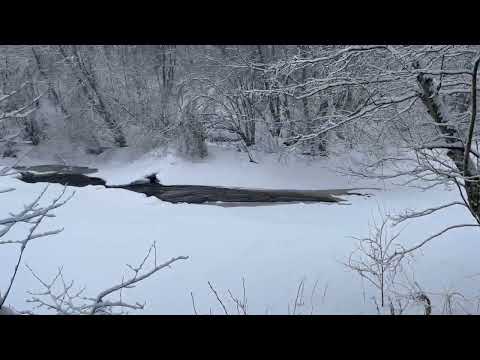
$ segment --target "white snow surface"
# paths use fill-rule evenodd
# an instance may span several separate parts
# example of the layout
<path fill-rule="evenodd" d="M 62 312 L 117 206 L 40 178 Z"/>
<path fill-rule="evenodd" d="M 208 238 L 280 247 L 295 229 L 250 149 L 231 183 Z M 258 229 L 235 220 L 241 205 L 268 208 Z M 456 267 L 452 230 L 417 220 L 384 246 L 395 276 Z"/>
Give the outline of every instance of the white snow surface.
<path fill-rule="evenodd" d="M 87 286 L 86 295 L 94 296 L 100 291 L 120 282 L 130 271 L 124 264 L 137 265 L 143 258 L 152 242 L 156 241 L 159 261 L 184 254 L 191 258 L 172 265 L 171 269 L 162 270 L 136 287 L 123 293 L 124 300 L 147 302 L 143 314 L 193 314 L 191 291 L 199 313 L 224 313 L 206 283 L 211 282 L 227 304 L 234 308 L 227 294 L 228 288 L 240 298 L 242 294 L 242 276 L 245 280 L 249 311 L 253 314 L 286 314 L 292 307 L 300 280 L 305 279 L 305 304 L 297 312 L 310 314 L 312 304 L 315 314 L 363 314 L 376 312 L 372 299 L 375 291 L 342 264 L 355 247 L 353 236 L 366 236 L 373 216 L 378 215 L 379 208 L 392 212 L 409 209 L 421 209 L 457 200 L 457 192 L 438 188 L 428 191 L 355 180 L 335 172 L 329 159 L 312 162 L 304 160 L 279 161 L 276 155 L 256 154 L 257 164 L 249 162 L 246 154 L 210 145 L 208 158 L 200 161 L 189 161 L 164 152 L 151 152 L 144 155 L 132 154 L 127 148 L 123 153 L 107 154 L 81 162 L 77 159 L 65 159 L 73 165 L 96 167 L 100 172 L 90 175 L 105 178 L 109 184 L 128 183 L 156 171 L 162 184 L 197 184 L 262 188 L 325 189 L 369 186 L 383 188 L 369 198 L 354 196 L 348 197 L 349 205 L 329 204 L 297 204 L 251 207 L 224 207 L 208 205 L 172 204 L 129 191 L 92 186 L 67 189 L 76 193 L 70 202 L 55 211 L 56 217 L 47 219 L 41 228 L 47 230 L 64 227 L 64 231 L 55 236 L 33 240 L 27 249 L 16 281 L 7 303 L 18 309 L 29 309 L 27 290 L 40 290 L 38 283 L 23 265 L 28 264 L 46 281 L 54 276 L 59 266 L 63 265 L 65 277 L 75 281 L 76 286 Z M 450 232 L 426 246 L 414 263 L 415 279 L 425 290 L 435 292 L 456 289 L 467 295 L 476 295 L 478 278 L 468 277 L 479 272 L 478 229 L 462 228 Z M 400 238 L 407 244 L 414 244 L 449 225 L 472 222 L 465 210 L 459 207 L 448 209 L 410 223 Z M 16 191 L 0 194 L 0 219 L 18 211 L 40 193 L 46 184 L 26 184 L 12 177 L 0 177 L 0 188 L 15 187 Z M 0 289 L 4 290 L 12 273 L 18 249 L 15 245 L 3 245 L 0 249 Z M 52 163 L 51 159 L 31 154 L 20 165 Z M 61 185 L 51 184 L 44 201 L 54 198 L 63 189 Z M 8 239 L 16 239 L 25 233 L 25 227 L 18 226 L 8 234 Z M 317 290 L 311 301 L 311 290 L 317 280 Z M 434 311 L 441 311 L 439 303 L 434 303 Z"/>

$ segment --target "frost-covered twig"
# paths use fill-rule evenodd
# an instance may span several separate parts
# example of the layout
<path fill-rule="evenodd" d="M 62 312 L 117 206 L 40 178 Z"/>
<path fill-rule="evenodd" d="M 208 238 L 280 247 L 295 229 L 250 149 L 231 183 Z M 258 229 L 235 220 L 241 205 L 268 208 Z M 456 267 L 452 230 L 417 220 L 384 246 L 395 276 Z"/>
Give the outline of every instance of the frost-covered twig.
<path fill-rule="evenodd" d="M 443 209 L 448 208 L 455 205 L 466 206 L 463 202 L 456 201 L 450 203 L 435 207 L 433 207 L 419 211 L 407 210 L 402 214 L 391 217 L 393 225 L 397 225 L 405 221 L 410 219 L 417 218 L 429 215 Z"/>
<path fill-rule="evenodd" d="M 190 292 L 192 303 L 192 305 L 194 312 L 195 315 L 198 315 L 197 309 L 196 308 L 195 301 L 194 297 L 193 292 Z"/>
<path fill-rule="evenodd" d="M 480 224 L 458 224 L 447 227 L 439 232 L 435 233 L 416 245 L 408 248 L 403 248 L 400 250 L 397 249 L 390 257 L 391 260 L 398 258 L 402 258 L 406 255 L 410 254 L 419 249 L 428 243 L 432 240 L 439 237 L 449 231 L 454 229 L 468 227 L 480 227 Z"/>
<path fill-rule="evenodd" d="M 245 283 L 245 279 L 242 277 L 243 296 L 242 300 L 240 300 L 235 296 L 234 296 L 230 290 L 231 289 L 228 289 L 228 293 L 230 297 L 236 306 L 237 310 L 237 313 L 240 314 L 240 309 L 243 315 L 247 315 L 248 313 L 248 307 L 246 295 Z"/>
<path fill-rule="evenodd" d="M 129 288 L 141 281 L 149 277 L 163 268 L 170 267 L 170 265 L 180 260 L 186 260 L 190 257 L 186 256 L 181 256 L 175 257 L 159 265 L 155 264 L 152 269 L 143 273 L 141 272 L 146 260 L 150 255 L 151 250 L 155 247 L 155 242 L 150 248 L 147 255 L 142 262 L 138 267 L 134 269 L 135 275 L 131 278 L 119 284 L 109 288 L 105 290 L 98 294 L 93 305 L 91 309 L 91 314 L 95 314 L 99 309 L 110 306 L 120 306 L 118 305 L 106 305 L 103 302 L 103 298 L 113 293 L 125 288 Z M 143 306 L 139 308 L 143 310 Z"/>
<path fill-rule="evenodd" d="M 36 109 L 35 107 L 31 108 L 30 107 L 37 103 L 40 99 L 45 93 L 42 93 L 42 94 L 34 98 L 32 101 L 25 105 L 17 109 L 13 110 L 9 112 L 0 113 L 0 121 L 10 118 L 24 118 L 28 116 L 33 113 Z"/>
<path fill-rule="evenodd" d="M 229 314 L 223 302 L 219 296 L 217 292 L 213 286 L 210 282 L 209 280 L 208 282 L 208 286 L 209 284 L 210 289 L 215 296 L 217 300 L 221 306 L 225 314 L 225 315 L 229 315 Z"/>

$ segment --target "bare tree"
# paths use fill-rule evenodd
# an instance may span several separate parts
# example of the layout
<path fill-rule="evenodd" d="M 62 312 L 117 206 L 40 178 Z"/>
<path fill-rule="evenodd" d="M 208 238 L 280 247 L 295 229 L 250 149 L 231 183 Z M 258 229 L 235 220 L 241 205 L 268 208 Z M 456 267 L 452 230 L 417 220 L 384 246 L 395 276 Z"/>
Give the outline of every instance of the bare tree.
<path fill-rule="evenodd" d="M 395 283 L 395 279 L 399 272 L 403 271 L 402 263 L 405 257 L 394 256 L 396 249 L 400 245 L 395 241 L 400 237 L 400 232 L 391 235 L 388 230 L 390 224 L 388 216 L 382 216 L 379 225 L 374 218 L 370 236 L 365 238 L 355 238 L 358 242 L 357 248 L 350 255 L 347 262 L 344 265 L 348 268 L 358 273 L 362 278 L 366 280 L 378 290 L 380 294 L 380 303 L 382 308 L 384 307 L 387 299 L 390 288 Z"/>
<path fill-rule="evenodd" d="M 378 305 L 377 296 L 373 298 L 378 314 L 402 315 L 413 305 L 420 304 L 424 310 L 424 315 L 430 315 L 432 311 L 431 299 L 416 281 L 411 281 L 408 268 L 413 260 L 413 252 L 406 250 L 400 240 L 401 231 L 392 233 L 388 230 L 393 226 L 392 216 L 381 213 L 378 223 L 374 218 L 370 231 L 370 235 L 365 238 L 357 238 L 357 247 L 350 255 L 344 266 L 355 272 L 378 290 L 380 303 Z"/>
<path fill-rule="evenodd" d="M 403 46 L 369 45 L 365 46 L 331 46 L 319 47 L 317 51 L 283 59 L 267 66 L 265 71 L 275 78 L 296 75 L 301 80 L 294 84 L 281 86 L 275 89 L 255 89 L 251 91 L 257 94 L 281 93 L 300 101 L 327 95 L 334 96 L 345 89 L 356 90 L 356 106 L 349 108 L 335 107 L 333 112 L 316 118 L 323 121 L 314 130 L 291 139 L 293 149 L 299 144 L 351 126 L 356 126 L 355 136 L 365 136 L 364 146 L 378 150 L 373 161 L 367 161 L 361 169 L 347 169 L 350 174 L 377 179 L 398 179 L 405 185 L 412 185 L 427 189 L 443 185 L 456 186 L 459 191 L 459 201 L 434 208 L 407 214 L 411 219 L 453 206 L 464 206 L 472 216 L 474 223 L 450 225 L 403 253 L 413 251 L 448 231 L 465 226 L 475 227 L 479 225 L 479 160 L 476 129 L 477 75 L 480 59 L 478 47 L 443 45 L 437 46 Z M 307 68 L 315 75 L 315 69 L 319 69 L 318 75 L 302 76 Z"/>

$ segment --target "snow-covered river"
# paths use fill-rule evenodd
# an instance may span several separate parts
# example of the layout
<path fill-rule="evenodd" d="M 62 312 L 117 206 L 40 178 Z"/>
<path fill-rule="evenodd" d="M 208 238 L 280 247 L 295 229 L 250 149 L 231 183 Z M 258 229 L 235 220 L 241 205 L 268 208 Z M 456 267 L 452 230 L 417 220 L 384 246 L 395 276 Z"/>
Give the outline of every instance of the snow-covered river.
<path fill-rule="evenodd" d="M 93 186 L 67 189 L 76 192 L 75 196 L 42 225 L 43 229 L 65 228 L 60 234 L 33 242 L 27 250 L 23 261 L 46 279 L 53 277 L 58 267 L 63 265 L 65 277 L 75 281 L 76 286 L 87 286 L 87 294 L 93 294 L 119 281 L 129 271 L 125 264 L 139 264 L 152 242 L 156 241 L 159 260 L 181 255 L 189 255 L 189 260 L 175 264 L 123 294 L 125 300 L 146 301 L 145 313 L 174 314 L 193 314 L 191 292 L 200 313 L 223 313 L 208 286 L 209 280 L 228 304 L 227 290 L 239 295 L 243 292 L 242 281 L 244 277 L 250 313 L 287 313 L 295 298 L 299 282 L 305 279 L 306 304 L 301 313 L 325 313 L 376 313 L 371 297 L 375 291 L 342 264 L 356 245 L 352 236 L 367 236 L 372 217 L 378 215 L 379 208 L 392 212 L 412 208 L 421 209 L 456 199 L 456 192 L 441 189 L 425 192 L 414 189 L 392 188 L 387 191 L 374 191 L 373 198 L 352 197 L 350 206 L 321 204 L 297 204 L 251 207 L 226 207 L 189 204 L 173 204 L 132 192 Z M 141 175 L 157 170 L 165 183 L 222 184 L 233 186 L 316 188 L 353 187 L 346 179 L 323 168 L 297 164 L 293 167 L 270 161 L 262 167 L 228 161 L 229 157 L 238 155 L 220 152 L 213 154 L 211 161 L 193 164 L 171 159 L 166 163 L 151 158 L 124 166 L 99 167 L 99 175 L 120 183 L 131 181 Z M 415 279 L 426 290 L 443 291 L 452 287 L 471 293 L 476 291 L 474 278 L 467 277 L 479 272 L 478 261 L 480 250 L 477 231 L 470 229 L 459 229 L 447 234 L 426 247 L 413 264 Z M 401 238 L 408 244 L 414 244 L 446 225 L 469 221 L 463 210 L 452 208 L 412 223 L 404 229 Z M 44 184 L 26 184 L 12 177 L 0 178 L 2 187 L 14 187 L 17 191 L 1 194 L 0 217 L 21 208 L 44 188 Z M 39 290 L 38 283 L 23 266 L 8 301 L 18 309 L 26 308 L 27 290 Z M 19 249 L 4 245 L 0 253 L 0 289 L 5 288 Z M 44 201 L 56 197 L 62 189 L 61 185 L 51 184 Z M 26 228 L 19 226 L 8 234 L 12 239 L 24 233 Z M 316 293 L 310 294 L 316 281 Z"/>

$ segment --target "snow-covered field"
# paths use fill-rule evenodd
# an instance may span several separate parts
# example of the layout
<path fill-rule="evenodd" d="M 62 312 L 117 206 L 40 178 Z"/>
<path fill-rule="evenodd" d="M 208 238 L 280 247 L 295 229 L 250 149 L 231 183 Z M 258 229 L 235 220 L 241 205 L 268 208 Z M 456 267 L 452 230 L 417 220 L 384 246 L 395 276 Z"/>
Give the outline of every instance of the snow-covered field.
<path fill-rule="evenodd" d="M 77 286 L 87 285 L 87 294 L 95 295 L 98 291 L 120 281 L 128 271 L 127 263 L 134 265 L 141 261 L 152 242 L 157 241 L 157 252 L 160 260 L 187 254 L 190 260 L 173 264 L 171 269 L 163 270 L 123 295 L 126 300 L 147 301 L 144 314 L 193 314 L 191 292 L 193 292 L 198 312 L 221 314 L 222 310 L 209 289 L 209 280 L 228 304 L 227 288 L 241 298 L 244 277 L 250 313 L 286 314 L 294 300 L 299 282 L 306 279 L 305 295 L 306 305 L 300 312 L 308 314 L 311 310 L 310 294 L 314 283 L 318 281 L 313 303 L 314 313 L 345 314 L 374 313 L 375 307 L 371 299 L 374 291 L 357 276 L 342 265 L 354 247 L 356 241 L 350 236 L 367 236 L 372 216 L 377 215 L 379 207 L 389 211 L 400 211 L 406 208 L 419 209 L 441 204 L 457 198 L 457 192 L 438 189 L 426 192 L 384 184 L 359 182 L 334 172 L 326 162 L 282 161 L 271 155 L 257 155 L 258 164 L 250 163 L 245 154 L 211 146 L 209 159 L 192 162 L 169 155 L 151 153 L 140 157 L 123 155 L 100 156 L 97 160 L 75 164 L 99 168 L 97 175 L 111 184 L 126 183 L 156 170 L 163 184 L 190 184 L 274 188 L 325 189 L 368 186 L 383 187 L 368 198 L 353 196 L 348 198 L 350 205 L 304 204 L 227 208 L 209 205 L 172 204 L 131 192 L 100 187 L 70 188 L 77 193 L 69 203 L 55 211 L 56 217 L 45 221 L 42 229 L 65 228 L 60 234 L 32 242 L 24 257 L 23 264 L 28 264 L 45 279 L 53 277 L 58 267 L 63 265 L 65 277 L 76 281 Z M 468 295 L 476 295 L 478 279 L 468 277 L 479 272 L 478 260 L 480 253 L 477 230 L 465 228 L 452 231 L 428 245 L 414 263 L 415 279 L 425 290 L 440 292 L 453 287 Z M 448 225 L 471 222 L 465 210 L 452 208 L 411 223 L 403 232 L 402 240 L 413 245 Z M 16 191 L 0 195 L 0 218 L 28 203 L 43 189 L 44 184 L 25 184 L 11 177 L 2 177 L 0 187 L 15 187 Z M 17 309 L 26 309 L 27 290 L 39 289 L 38 283 L 23 266 L 8 301 Z M 16 259 L 17 247 L 4 245 L 0 252 L 0 289 L 5 289 Z M 54 197 L 62 190 L 62 185 L 51 184 L 44 201 Z M 22 165 L 52 162 L 32 155 Z M 12 239 L 26 229 L 19 227 L 8 234 Z"/>

